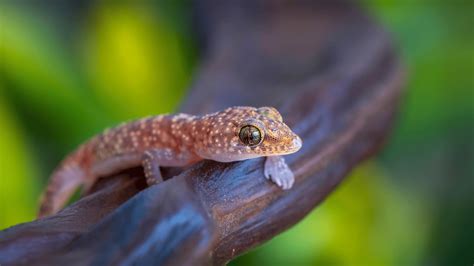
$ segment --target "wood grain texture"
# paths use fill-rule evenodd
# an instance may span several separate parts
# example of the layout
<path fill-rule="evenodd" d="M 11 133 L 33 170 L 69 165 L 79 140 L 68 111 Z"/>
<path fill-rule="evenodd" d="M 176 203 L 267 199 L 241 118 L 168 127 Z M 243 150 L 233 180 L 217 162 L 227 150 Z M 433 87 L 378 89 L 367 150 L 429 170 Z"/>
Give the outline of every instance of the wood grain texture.
<path fill-rule="evenodd" d="M 379 150 L 392 126 L 401 92 L 403 71 L 390 38 L 384 30 L 351 3 L 340 1 L 272 1 L 258 0 L 228 1 L 195 1 L 197 29 L 202 53 L 202 58 L 193 86 L 181 109 L 187 113 L 202 114 L 234 105 L 274 106 L 281 112 L 285 121 L 303 140 L 303 147 L 298 153 L 285 157 L 296 176 L 294 187 L 287 191 L 281 190 L 263 177 L 263 158 L 234 163 L 202 162 L 174 176 L 175 171 L 169 170 L 167 181 L 146 189 L 141 169 L 134 169 L 99 183 L 93 193 L 83 198 L 53 217 L 15 226 L 0 233 L 0 264 L 5 265 L 11 263 L 63 265 L 130 265 L 135 263 L 142 265 L 220 265 L 270 239 L 298 222 L 327 196 L 355 165 Z"/>

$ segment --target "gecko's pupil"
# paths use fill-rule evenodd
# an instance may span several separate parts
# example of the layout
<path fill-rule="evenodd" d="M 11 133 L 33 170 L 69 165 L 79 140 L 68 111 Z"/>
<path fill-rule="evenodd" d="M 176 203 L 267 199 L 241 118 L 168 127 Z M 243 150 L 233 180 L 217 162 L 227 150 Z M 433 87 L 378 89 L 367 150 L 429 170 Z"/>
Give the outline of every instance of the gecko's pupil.
<path fill-rule="evenodd" d="M 239 137 L 242 142 L 247 145 L 252 146 L 258 145 L 261 141 L 261 134 L 260 130 L 256 127 L 251 125 L 247 125 L 247 126 L 242 127 L 239 134 Z"/>

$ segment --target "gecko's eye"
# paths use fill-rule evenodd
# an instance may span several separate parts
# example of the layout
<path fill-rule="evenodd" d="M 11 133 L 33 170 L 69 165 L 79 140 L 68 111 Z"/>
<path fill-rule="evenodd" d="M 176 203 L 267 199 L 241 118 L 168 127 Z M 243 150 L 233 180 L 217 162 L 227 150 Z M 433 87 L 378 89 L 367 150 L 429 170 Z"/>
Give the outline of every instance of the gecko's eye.
<path fill-rule="evenodd" d="M 241 128 L 239 133 L 239 137 L 242 142 L 246 145 L 250 146 L 254 146 L 260 144 L 263 140 L 261 132 L 258 128 L 252 125 L 246 125 Z"/>

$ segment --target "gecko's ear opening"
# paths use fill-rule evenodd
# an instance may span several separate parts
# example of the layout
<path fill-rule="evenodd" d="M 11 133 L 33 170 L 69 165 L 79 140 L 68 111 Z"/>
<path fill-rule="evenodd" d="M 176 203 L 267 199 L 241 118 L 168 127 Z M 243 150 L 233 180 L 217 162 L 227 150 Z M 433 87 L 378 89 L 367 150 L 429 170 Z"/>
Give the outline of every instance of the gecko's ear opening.
<path fill-rule="evenodd" d="M 281 115 L 275 108 L 271 107 L 261 107 L 259 108 L 258 109 L 258 113 L 265 116 L 277 121 L 282 122 L 283 122 L 282 116 Z"/>

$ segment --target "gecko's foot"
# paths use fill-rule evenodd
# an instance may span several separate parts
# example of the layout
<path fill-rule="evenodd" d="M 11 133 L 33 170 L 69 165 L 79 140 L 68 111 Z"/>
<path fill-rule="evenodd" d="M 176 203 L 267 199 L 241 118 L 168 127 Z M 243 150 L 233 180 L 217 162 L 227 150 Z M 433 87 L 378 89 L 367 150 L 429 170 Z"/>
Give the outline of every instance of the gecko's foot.
<path fill-rule="evenodd" d="M 291 188 L 294 183 L 294 175 L 290 168 L 285 162 L 283 156 L 271 156 L 266 158 L 264 169 L 264 174 L 266 178 L 272 181 L 280 187 L 285 190 Z"/>

